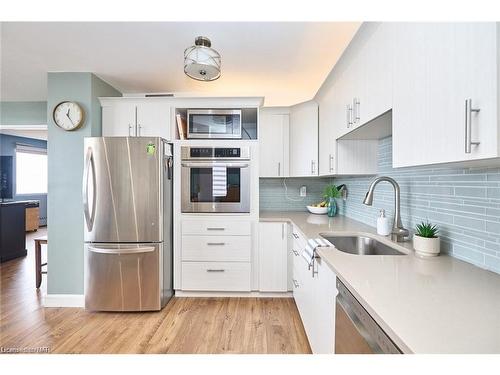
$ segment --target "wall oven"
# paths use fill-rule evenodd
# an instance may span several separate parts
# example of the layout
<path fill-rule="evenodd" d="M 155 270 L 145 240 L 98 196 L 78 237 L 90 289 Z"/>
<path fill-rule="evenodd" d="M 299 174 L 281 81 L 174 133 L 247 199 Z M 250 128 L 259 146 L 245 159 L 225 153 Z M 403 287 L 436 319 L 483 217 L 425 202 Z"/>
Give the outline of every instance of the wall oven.
<path fill-rule="evenodd" d="M 210 139 L 242 139 L 242 111 L 239 109 L 193 109 L 187 111 L 188 126 L 187 127 L 187 138 Z"/>
<path fill-rule="evenodd" d="M 183 146 L 181 150 L 181 211 L 185 213 L 250 213 L 250 147 L 244 147 L 236 148 L 192 147 Z"/>

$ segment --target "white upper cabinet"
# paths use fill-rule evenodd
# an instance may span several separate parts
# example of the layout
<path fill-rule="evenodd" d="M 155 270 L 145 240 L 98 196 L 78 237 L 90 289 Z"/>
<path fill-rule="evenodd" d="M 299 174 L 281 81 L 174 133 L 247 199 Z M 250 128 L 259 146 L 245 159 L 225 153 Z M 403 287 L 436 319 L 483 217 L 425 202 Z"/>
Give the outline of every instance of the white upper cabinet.
<path fill-rule="evenodd" d="M 321 97 L 325 95 L 327 90 L 333 90 L 335 96 L 332 100 L 331 107 L 326 111 L 335 111 L 337 137 L 342 136 L 363 125 L 391 109 L 392 105 L 392 68 L 393 26 L 389 23 L 364 23 L 335 67 L 330 77 L 320 90 L 316 98 L 320 105 L 320 113 L 323 112 Z"/>
<path fill-rule="evenodd" d="M 160 101 L 155 101 L 153 102 L 142 102 L 137 104 L 137 136 L 158 136 L 168 140 L 171 138 L 171 132 L 170 121 L 171 119 L 170 104 Z"/>
<path fill-rule="evenodd" d="M 359 114 L 360 119 L 356 126 L 361 125 L 375 118 L 388 111 L 392 108 L 393 93 L 392 84 L 393 76 L 392 55 L 392 51 L 394 47 L 394 29 L 392 23 L 375 23 L 366 25 L 368 36 L 361 54 L 361 60 L 365 71 L 364 76 L 365 77 L 363 89 L 357 110 Z"/>
<path fill-rule="evenodd" d="M 319 176 L 325 176 L 335 174 L 336 158 L 336 141 L 338 124 L 338 113 L 333 109 L 335 101 L 340 102 L 336 96 L 336 92 L 330 86 L 325 92 L 321 99 L 318 103 L 319 107 Z M 337 107 L 342 106 L 339 103 Z M 329 109 L 328 106 L 332 106 Z"/>
<path fill-rule="evenodd" d="M 284 111 L 280 111 L 270 108 L 264 108 L 260 110 L 259 121 L 259 150 L 260 154 L 259 159 L 260 164 L 259 169 L 260 177 L 287 177 L 289 172 L 288 164 L 289 126 L 289 117 L 288 110 Z"/>
<path fill-rule="evenodd" d="M 309 101 L 290 107 L 290 163 L 289 168 L 291 177 L 318 176 L 318 104 L 314 101 Z"/>
<path fill-rule="evenodd" d="M 116 99 L 101 99 L 102 111 L 102 132 L 103 136 L 149 136 L 160 137 L 171 140 L 171 129 L 170 125 L 171 121 L 170 102 L 160 100 L 140 99 L 136 100 L 128 98 Z"/>
<path fill-rule="evenodd" d="M 135 136 L 136 129 L 136 107 L 135 103 L 128 101 L 112 101 L 114 102 L 102 106 L 102 136 Z"/>
<path fill-rule="evenodd" d="M 493 23 L 395 23 L 395 45 L 393 51 L 393 166 L 398 167 L 466 161 L 498 157 L 499 127 L 497 121 L 497 87 L 498 83 L 497 66 L 497 25 Z M 469 109 L 466 103 L 468 99 L 472 105 Z"/>
<path fill-rule="evenodd" d="M 500 125 L 498 121 L 498 107 L 499 97 L 498 88 L 499 80 L 498 71 L 500 60 L 498 56 L 499 48 L 499 25 L 495 23 L 457 23 L 455 27 L 455 38 L 457 47 L 456 58 L 458 62 L 457 77 L 463 77 L 462 86 L 458 91 L 460 95 L 457 101 L 457 110 L 461 115 L 460 127 L 463 143 L 459 142 L 461 150 L 460 156 L 471 160 L 488 158 L 500 156 Z M 469 98 L 473 109 L 479 109 L 479 112 L 471 111 L 470 139 L 465 139 L 465 120 L 463 114 L 465 110 L 465 102 Z M 465 153 L 465 145 L 469 142 L 480 142 L 478 146 L 471 145 L 469 153 Z"/>

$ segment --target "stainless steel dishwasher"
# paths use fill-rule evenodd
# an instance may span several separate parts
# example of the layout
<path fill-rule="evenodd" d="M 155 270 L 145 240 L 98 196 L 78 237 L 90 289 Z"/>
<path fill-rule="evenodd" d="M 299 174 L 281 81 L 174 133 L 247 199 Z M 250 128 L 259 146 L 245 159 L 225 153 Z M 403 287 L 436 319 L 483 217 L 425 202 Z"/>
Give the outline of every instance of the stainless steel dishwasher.
<path fill-rule="evenodd" d="M 349 291 L 345 285 L 337 278 L 336 282 L 338 293 L 336 300 L 335 339 L 335 354 L 400 354 L 402 353 L 389 337 Z"/>

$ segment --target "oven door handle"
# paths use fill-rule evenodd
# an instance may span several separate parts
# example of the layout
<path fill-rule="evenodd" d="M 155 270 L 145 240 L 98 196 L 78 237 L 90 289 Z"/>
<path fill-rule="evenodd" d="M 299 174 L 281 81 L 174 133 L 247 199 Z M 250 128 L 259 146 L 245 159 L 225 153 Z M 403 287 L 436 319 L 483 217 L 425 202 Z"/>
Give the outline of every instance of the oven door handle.
<path fill-rule="evenodd" d="M 199 168 L 207 168 L 219 166 L 224 166 L 228 168 L 245 168 L 250 167 L 250 163 L 239 163 L 225 162 L 221 163 L 211 162 L 196 162 L 198 163 L 192 162 L 183 162 L 181 163 L 182 167 Z"/>

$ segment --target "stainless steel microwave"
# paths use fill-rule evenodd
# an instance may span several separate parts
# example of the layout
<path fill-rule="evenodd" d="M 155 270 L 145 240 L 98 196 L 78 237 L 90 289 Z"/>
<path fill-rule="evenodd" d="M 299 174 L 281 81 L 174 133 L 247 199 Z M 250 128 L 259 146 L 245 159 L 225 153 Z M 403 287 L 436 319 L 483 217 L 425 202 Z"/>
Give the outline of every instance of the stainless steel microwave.
<path fill-rule="evenodd" d="M 239 109 L 194 109 L 187 111 L 188 126 L 187 127 L 187 138 L 208 139 L 242 139 L 242 111 Z"/>

